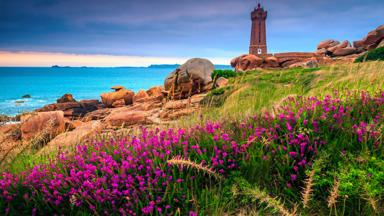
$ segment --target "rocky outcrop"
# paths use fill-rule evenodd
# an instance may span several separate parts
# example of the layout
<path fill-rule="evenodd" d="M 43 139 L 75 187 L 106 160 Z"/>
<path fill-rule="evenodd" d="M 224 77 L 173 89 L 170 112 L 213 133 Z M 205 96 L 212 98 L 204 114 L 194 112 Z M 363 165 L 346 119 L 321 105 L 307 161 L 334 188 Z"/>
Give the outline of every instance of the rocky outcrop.
<path fill-rule="evenodd" d="M 350 42 L 347 40 L 340 42 L 336 40 L 330 39 L 320 42 L 317 47 L 316 53 L 324 56 L 337 57 L 352 56 L 352 58 L 354 54 L 358 54 L 378 47 L 383 39 L 384 41 L 384 25 L 381 25 L 374 30 L 368 33 L 362 40 L 354 41 L 352 46 Z"/>
<path fill-rule="evenodd" d="M 136 124 L 144 124 L 149 123 L 147 120 L 147 113 L 144 111 L 140 111 L 132 110 L 130 111 L 114 112 L 107 116 L 106 121 L 109 126 L 117 127 L 126 126 L 130 126 Z"/>
<path fill-rule="evenodd" d="M 102 106 L 102 104 L 97 100 L 82 100 L 78 102 L 67 102 L 51 104 L 45 106 L 39 109 L 35 110 L 37 112 L 58 111 L 59 110 L 64 112 L 64 116 L 67 118 L 73 119 L 80 118 L 84 116 L 88 113 L 103 107 Z"/>
<path fill-rule="evenodd" d="M 124 105 L 129 105 L 133 103 L 134 92 L 126 89 L 124 87 L 120 86 L 115 86 L 112 88 L 116 91 L 115 92 L 103 93 L 101 95 L 101 99 L 103 104 L 107 107 L 119 107 L 123 104 Z M 124 100 L 124 104 L 123 102 Z"/>
<path fill-rule="evenodd" d="M 110 114 L 111 110 L 111 108 L 106 108 L 102 109 L 99 109 L 88 113 L 84 116 L 83 121 L 99 120 L 103 119 Z"/>
<path fill-rule="evenodd" d="M 72 94 L 64 94 L 61 98 L 57 99 L 57 103 L 62 103 L 71 102 L 75 102 L 77 101 L 73 98 Z"/>
<path fill-rule="evenodd" d="M 41 134 L 41 133 L 48 134 L 53 137 L 60 133 L 64 132 L 65 128 L 64 111 L 53 111 L 49 112 L 38 112 L 31 115 L 21 123 L 21 128 L 20 126 L 21 134 L 22 139 L 30 139 L 35 137 Z"/>
<path fill-rule="evenodd" d="M 151 97 L 163 97 L 164 89 L 162 86 L 157 86 L 153 87 L 147 90 L 146 93 Z"/>
<path fill-rule="evenodd" d="M 242 55 L 231 60 L 232 67 L 234 67 L 236 71 L 245 71 L 254 70 L 262 68 L 286 68 L 294 64 L 307 61 L 318 57 L 318 55 L 314 53 L 306 52 L 290 52 L 286 53 L 278 53 L 272 56 L 273 55 L 260 56 L 256 56 L 252 54 Z"/>
<path fill-rule="evenodd" d="M 165 103 L 161 110 L 159 115 L 160 119 L 164 121 L 173 120 L 177 119 L 183 116 L 189 115 L 199 110 L 200 104 L 200 103 L 204 98 L 207 94 L 197 94 L 187 99 L 179 100 L 172 100 Z"/>
<path fill-rule="evenodd" d="M 133 103 L 144 102 L 148 99 L 149 99 L 149 97 L 148 93 L 144 90 L 140 90 L 136 95 L 134 95 L 133 99 Z"/>
<path fill-rule="evenodd" d="M 289 66 L 289 68 L 301 67 L 302 68 L 315 68 L 319 67 L 319 63 L 316 58 L 312 59 L 306 61 L 295 63 Z"/>
<path fill-rule="evenodd" d="M 214 69 L 214 65 L 207 59 L 195 58 L 189 60 L 174 71 L 169 74 L 165 80 L 164 84 L 165 90 L 170 94 L 168 95 L 170 98 L 179 99 L 186 98 L 192 95 L 199 93 L 204 92 L 212 88 L 212 80 L 211 75 Z"/>
<path fill-rule="evenodd" d="M 344 40 L 343 42 L 336 41 L 336 40 L 331 39 L 329 40 L 323 41 L 319 43 L 316 53 L 324 55 L 335 56 L 343 56 L 357 53 L 359 51 L 355 48 L 353 48 L 348 40 Z"/>
<path fill-rule="evenodd" d="M 215 83 L 215 87 L 218 88 L 224 87 L 228 85 L 229 80 L 223 77 L 219 77 L 219 79 L 218 77 Z"/>
<path fill-rule="evenodd" d="M 379 44 L 378 44 L 377 48 L 384 47 L 384 40 L 383 38 Z"/>
<path fill-rule="evenodd" d="M 322 41 L 318 44 L 317 49 L 318 50 L 331 48 L 330 47 L 338 46 L 336 45 L 340 44 L 340 42 L 332 39 L 329 39 L 327 40 Z"/>
<path fill-rule="evenodd" d="M 346 40 L 342 42 L 337 41 L 337 40 L 330 39 L 321 42 L 318 44 L 316 53 L 325 56 L 337 57 L 350 55 L 353 54 L 360 52 L 359 50 L 351 46 L 350 41 Z"/>
<path fill-rule="evenodd" d="M 344 48 L 339 48 L 334 50 L 336 51 L 332 52 L 333 57 L 334 56 L 344 56 L 351 55 L 357 53 L 357 52 L 356 48 L 350 47 L 346 47 Z"/>
<path fill-rule="evenodd" d="M 63 133 L 57 136 L 46 145 L 39 153 L 42 154 L 52 152 L 52 150 L 57 149 L 64 147 L 74 146 L 72 145 L 78 144 L 91 136 L 101 132 L 104 127 L 104 125 L 99 121 L 91 121 L 82 124 L 77 127 L 73 130 L 68 132 Z"/>
<path fill-rule="evenodd" d="M 376 48 L 384 38 L 384 25 L 381 25 L 367 34 L 362 40 L 354 41 L 353 44 L 355 48 L 359 49 L 359 48 L 366 51 L 366 50 L 370 50 Z"/>

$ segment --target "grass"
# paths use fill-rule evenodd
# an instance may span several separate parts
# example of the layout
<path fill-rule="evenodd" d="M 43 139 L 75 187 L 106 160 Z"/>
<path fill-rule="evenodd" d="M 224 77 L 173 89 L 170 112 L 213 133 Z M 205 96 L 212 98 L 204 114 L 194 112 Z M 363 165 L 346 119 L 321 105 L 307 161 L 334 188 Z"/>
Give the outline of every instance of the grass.
<path fill-rule="evenodd" d="M 230 79 L 230 90 L 226 91 L 219 95 L 211 95 L 205 99 L 206 108 L 199 113 L 183 119 L 172 126 L 180 126 L 187 127 L 197 124 L 202 124 L 208 121 L 212 121 L 231 122 L 241 120 L 246 117 L 262 111 L 273 111 L 273 107 L 279 104 L 282 100 L 288 96 L 298 95 L 307 96 L 323 96 L 331 93 L 335 91 L 352 90 L 366 90 L 370 93 L 384 88 L 384 62 L 376 61 L 375 62 L 359 63 L 352 64 L 350 63 L 327 66 L 319 68 L 309 69 L 296 68 L 290 69 L 258 71 L 246 72 L 236 77 Z"/>
<path fill-rule="evenodd" d="M 166 212 L 175 215 L 195 214 L 204 215 L 353 215 L 383 215 L 384 191 L 382 184 L 384 177 L 384 161 L 382 148 L 384 127 L 380 118 L 376 119 L 375 113 L 383 114 L 383 107 L 375 104 L 374 100 L 365 103 L 363 94 L 355 93 L 362 90 L 371 94 L 384 90 L 384 62 L 369 62 L 367 63 L 334 65 L 311 69 L 292 69 L 248 72 L 229 78 L 229 86 L 209 95 L 203 102 L 205 107 L 201 112 L 181 120 L 170 128 L 199 128 L 192 133 L 184 136 L 173 130 L 166 132 L 152 132 L 135 135 L 141 141 L 135 147 L 126 134 L 109 140 L 105 137 L 98 138 L 98 144 L 89 144 L 91 150 L 77 150 L 74 157 L 92 164 L 101 159 L 103 165 L 105 158 L 111 159 L 110 164 L 121 163 L 124 157 L 144 157 L 131 165 L 137 166 L 151 163 L 163 169 L 168 178 L 155 180 L 166 183 L 164 187 L 154 187 L 140 192 L 136 202 L 135 212 L 140 214 L 140 210 L 151 206 L 151 197 L 156 194 L 162 197 L 156 206 L 163 207 L 166 203 L 173 207 Z M 322 107 L 312 111 L 302 112 L 301 107 L 306 107 L 310 96 L 324 97 L 333 94 L 337 99 L 333 101 L 335 107 L 342 106 L 354 108 L 337 128 L 337 117 L 327 116 L 323 122 Z M 277 149 L 288 146 L 290 152 L 301 152 L 300 147 L 286 144 L 293 140 L 299 140 L 298 135 L 308 137 L 307 143 L 316 146 L 323 141 L 326 145 L 317 149 L 314 154 L 307 152 L 305 158 L 310 165 L 292 172 L 298 162 L 288 154 L 276 154 Z M 53 205 L 50 201 L 45 201 L 43 192 L 31 203 L 24 201 L 22 193 L 15 202 L 28 208 L 35 202 L 39 204 L 36 208 L 54 213 L 58 209 L 69 210 L 66 204 Z M 110 202 L 98 203 L 86 198 L 94 212 L 89 212 L 88 208 L 71 206 L 79 214 L 95 214 L 103 209 L 112 209 Z M 33 164 L 36 156 L 25 155 L 14 160 L 11 171 L 16 173 L 28 168 L 22 163 Z M 78 164 L 66 158 L 54 171 L 67 176 L 66 165 L 71 163 L 74 170 L 79 169 Z M 121 173 L 122 169 L 115 165 L 99 178 Z M 279 120 L 281 113 L 295 113 L 294 120 Z M 234 154 L 233 140 L 238 146 L 247 146 L 244 153 Z M 374 130 L 376 137 L 371 139 L 361 131 L 366 128 Z M 148 144 L 148 140 L 161 140 L 161 148 L 157 149 Z M 237 169 L 227 169 L 220 163 L 229 164 L 232 159 L 236 161 Z M 216 128 L 207 122 L 221 122 L 220 127 L 211 133 L 211 127 Z M 129 171 L 129 176 L 144 172 L 136 168 Z M 176 183 L 168 180 L 169 175 L 182 181 Z M 59 195 L 68 193 L 67 189 L 59 187 Z M 271 134 L 276 125 L 281 129 L 273 136 Z M 318 121 L 320 128 L 305 123 L 306 120 L 313 124 Z M 11 190 L 18 187 L 28 194 L 29 190 L 18 185 Z M 43 169 L 48 178 L 52 178 L 50 172 Z M 38 163 L 47 163 L 48 159 L 42 158 Z M 8 204 L 16 212 L 19 207 Z M 283 110 L 285 106 L 290 107 L 289 111 Z M 0 199 L 0 205 L 7 203 Z M 162 158 L 153 155 L 163 154 Z M 111 185 L 105 184 L 103 190 Z M 369 126 L 361 125 L 365 121 Z M 260 137 L 253 136 L 260 132 Z M 375 149 L 376 143 L 381 148 Z M 97 171 L 97 176 L 104 171 Z M 154 215 L 162 215 L 156 211 Z M 0 211 L 6 209 L 0 206 Z M 73 188 L 79 187 L 74 183 Z"/>

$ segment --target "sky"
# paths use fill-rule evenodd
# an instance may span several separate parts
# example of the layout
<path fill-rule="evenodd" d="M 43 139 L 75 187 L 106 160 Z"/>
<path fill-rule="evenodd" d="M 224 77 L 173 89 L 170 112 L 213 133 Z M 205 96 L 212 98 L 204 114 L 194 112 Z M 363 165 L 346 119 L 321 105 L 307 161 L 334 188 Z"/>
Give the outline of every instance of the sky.
<path fill-rule="evenodd" d="M 267 25 L 267 46 L 270 53 L 293 51 L 314 51 L 318 43 L 325 39 L 358 40 L 378 26 L 384 24 L 384 0 L 262 0 L 258 1 L 250 0 L 0 0 L 0 66 L 48 66 L 56 64 L 74 66 L 142 66 L 161 63 L 167 64 L 180 63 L 191 57 L 205 57 L 217 64 L 229 64 L 230 59 L 248 51 L 251 24 L 250 13 L 259 1 L 268 12 Z"/>

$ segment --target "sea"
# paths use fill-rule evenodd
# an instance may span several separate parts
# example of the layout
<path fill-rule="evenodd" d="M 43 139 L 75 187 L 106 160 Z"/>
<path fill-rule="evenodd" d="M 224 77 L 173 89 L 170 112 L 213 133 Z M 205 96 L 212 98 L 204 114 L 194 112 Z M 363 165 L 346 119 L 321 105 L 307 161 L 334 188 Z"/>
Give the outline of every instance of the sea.
<path fill-rule="evenodd" d="M 91 99 L 100 99 L 100 93 L 113 91 L 110 88 L 115 85 L 121 85 L 135 92 L 148 89 L 154 86 L 163 85 L 165 77 L 177 67 L 177 65 L 157 65 L 148 67 L 124 67 L 104 68 L 82 67 L 0 67 L 0 115 L 14 116 L 21 113 L 34 110 L 48 104 L 55 103 L 58 98 L 67 93 L 71 93 L 76 100 Z M 230 67 L 225 65 L 217 65 L 215 69 L 230 69 Z M 22 97 L 27 95 L 31 98 Z"/>

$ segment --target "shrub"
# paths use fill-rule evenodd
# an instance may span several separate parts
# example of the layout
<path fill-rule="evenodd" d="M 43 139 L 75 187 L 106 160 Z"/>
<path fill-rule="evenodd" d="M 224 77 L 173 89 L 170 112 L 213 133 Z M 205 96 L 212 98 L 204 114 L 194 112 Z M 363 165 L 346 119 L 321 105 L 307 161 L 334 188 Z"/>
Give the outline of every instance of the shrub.
<path fill-rule="evenodd" d="M 231 70 L 214 70 L 214 71 L 211 76 L 212 76 L 212 80 L 213 79 L 221 77 L 227 78 L 227 79 L 231 77 L 236 77 L 238 75 L 235 71 Z"/>
<path fill-rule="evenodd" d="M 355 62 L 372 61 L 378 60 L 383 61 L 384 59 L 384 47 L 380 47 L 373 50 L 369 51 L 363 55 L 357 58 L 356 58 Z"/>
<path fill-rule="evenodd" d="M 223 88 L 215 88 L 217 89 L 213 89 L 211 92 L 212 95 L 222 95 L 225 91 L 225 89 Z"/>

